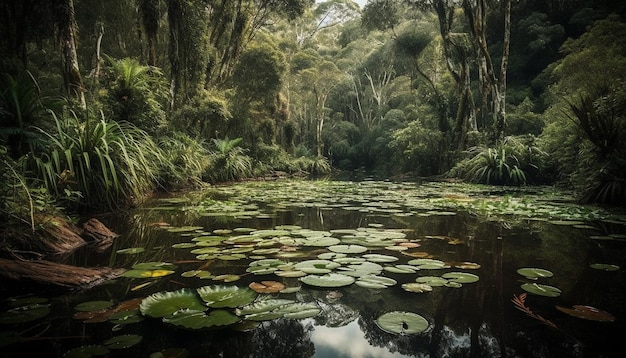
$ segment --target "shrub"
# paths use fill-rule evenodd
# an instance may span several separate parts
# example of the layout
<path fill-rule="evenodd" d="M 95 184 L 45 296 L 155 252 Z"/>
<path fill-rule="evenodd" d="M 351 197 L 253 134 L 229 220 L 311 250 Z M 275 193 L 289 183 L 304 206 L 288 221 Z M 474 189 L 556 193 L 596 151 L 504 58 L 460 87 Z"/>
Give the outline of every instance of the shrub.
<path fill-rule="evenodd" d="M 165 161 L 161 151 L 146 132 L 127 122 L 117 122 L 87 117 L 83 122 L 73 113 L 62 117 L 53 114 L 55 126 L 50 132 L 40 128 L 36 128 L 46 140 L 46 144 L 41 152 L 33 156 L 34 167 L 45 188 L 52 193 L 62 198 L 71 194 L 73 190 L 79 191 L 84 199 L 83 203 L 89 207 L 99 207 L 105 204 L 112 206 L 131 201 L 139 200 L 156 186 L 159 168 L 157 163 Z"/>
<path fill-rule="evenodd" d="M 173 188 L 198 187 L 202 185 L 202 177 L 209 167 L 210 163 L 210 153 L 202 140 L 195 139 L 183 133 L 175 132 L 159 141 L 159 145 L 166 160 L 162 163 L 161 172 L 161 183 L 164 187 Z"/>
<path fill-rule="evenodd" d="M 507 137 L 492 148 L 478 146 L 470 148 L 467 152 L 469 156 L 460 162 L 448 172 L 447 176 L 459 177 L 467 181 L 475 183 L 501 185 L 524 185 L 530 182 L 538 182 L 539 169 L 546 155 L 534 145 L 534 136 L 528 136 L 524 137 Z"/>
<path fill-rule="evenodd" d="M 205 172 L 203 178 L 210 182 L 236 181 L 251 176 L 253 172 L 252 158 L 245 154 L 245 149 L 238 146 L 242 142 L 242 138 L 237 138 L 232 140 L 226 139 L 213 139 L 214 149 L 210 155 L 211 163 Z"/>

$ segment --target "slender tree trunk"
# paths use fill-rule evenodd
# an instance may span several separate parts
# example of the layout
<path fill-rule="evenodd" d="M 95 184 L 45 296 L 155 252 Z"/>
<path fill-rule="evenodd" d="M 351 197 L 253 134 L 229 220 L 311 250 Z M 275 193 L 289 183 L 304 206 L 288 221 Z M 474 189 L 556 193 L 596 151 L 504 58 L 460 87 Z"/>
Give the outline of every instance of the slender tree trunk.
<path fill-rule="evenodd" d="M 494 136 L 496 140 L 503 138 L 506 127 L 506 101 L 507 79 L 507 73 L 508 61 L 510 50 L 511 20 L 511 0 L 505 0 L 504 27 L 503 51 L 498 88 L 498 96 L 494 101 Z"/>
<path fill-rule="evenodd" d="M 181 47 L 180 38 L 182 36 L 183 18 L 183 12 L 181 0 L 169 0 L 168 3 L 169 40 L 169 57 L 171 69 L 170 92 L 170 109 L 174 109 L 177 102 L 181 84 L 181 70 L 180 45 Z"/>
<path fill-rule="evenodd" d="M 73 0 L 62 0 L 57 5 L 57 15 L 58 41 L 61 49 L 62 57 L 62 68 L 65 90 L 68 96 L 77 98 L 82 108 L 86 108 L 86 104 L 82 79 L 80 72 L 77 54 L 76 35 L 76 26 Z"/>

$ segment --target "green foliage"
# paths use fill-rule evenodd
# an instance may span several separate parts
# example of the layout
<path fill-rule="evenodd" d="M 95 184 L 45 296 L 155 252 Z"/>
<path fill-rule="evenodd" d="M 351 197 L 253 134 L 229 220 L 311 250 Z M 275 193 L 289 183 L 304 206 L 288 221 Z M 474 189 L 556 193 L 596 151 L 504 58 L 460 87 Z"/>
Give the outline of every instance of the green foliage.
<path fill-rule="evenodd" d="M 446 152 L 444 144 L 444 138 L 441 132 L 428 128 L 419 120 L 415 120 L 410 123 L 404 128 L 397 130 L 393 133 L 392 140 L 389 145 L 394 151 L 393 157 L 403 169 L 405 171 L 411 171 L 421 176 L 427 176 L 439 174 L 445 160 Z"/>
<path fill-rule="evenodd" d="M 307 157 L 303 156 L 296 159 L 296 163 L 303 171 L 308 172 L 311 176 L 316 177 L 328 174 L 332 171 L 332 167 L 329 162 L 327 158 L 318 156 L 312 157 Z"/>
<path fill-rule="evenodd" d="M 230 139 L 227 138 L 223 139 L 212 139 L 213 143 L 214 149 L 210 156 L 211 164 L 204 174 L 203 179 L 213 182 L 236 181 L 251 176 L 253 171 L 253 164 L 252 160 L 246 153 L 245 149 L 239 146 L 242 142 L 242 138 Z"/>
<path fill-rule="evenodd" d="M 209 167 L 210 163 L 210 153 L 202 140 L 193 138 L 183 133 L 175 132 L 170 135 L 161 138 L 159 142 L 159 146 L 162 150 L 165 161 L 161 163 L 161 182 L 164 187 L 173 188 L 200 187 L 202 182 L 202 177 Z"/>
<path fill-rule="evenodd" d="M 31 126 L 35 124 L 45 113 L 48 107 L 54 107 L 53 102 L 46 98 L 42 98 L 39 94 L 37 88 L 37 83 L 30 73 L 27 72 L 15 77 L 3 72 L 0 78 L 0 142 L 6 143 L 8 147 L 9 153 L 13 158 L 17 158 L 34 150 L 35 143 L 37 139 L 37 133 L 33 132 Z"/>
<path fill-rule="evenodd" d="M 534 137 L 528 136 L 526 137 L 507 137 L 493 147 L 473 147 L 468 150 L 469 157 L 460 162 L 448 172 L 448 176 L 461 178 L 469 182 L 475 183 L 499 185 L 523 185 L 537 182 L 539 169 L 546 155 L 534 143 Z"/>
<path fill-rule="evenodd" d="M 232 115 L 228 108 L 229 104 L 223 92 L 216 90 L 204 90 L 186 104 L 172 112 L 170 116 L 170 124 L 177 130 L 182 131 L 192 136 L 196 136 L 200 138 L 210 138 L 223 131 L 227 126 L 228 122 L 232 119 Z"/>
<path fill-rule="evenodd" d="M 84 205 L 91 207 L 112 206 L 129 201 L 139 200 L 154 188 L 157 182 L 159 168 L 155 163 L 166 161 L 161 152 L 146 132 L 127 122 L 118 122 L 86 117 L 86 121 L 81 121 L 75 114 L 59 117 L 53 114 L 55 127 L 49 131 L 42 128 L 36 128 L 46 140 L 46 144 L 40 153 L 33 156 L 32 165 L 43 185 L 48 191 L 61 198 L 72 197 L 77 191 L 84 198 Z"/>
<path fill-rule="evenodd" d="M 161 72 L 157 68 L 141 65 L 136 59 L 127 58 L 119 60 L 110 59 L 111 67 L 111 86 L 106 99 L 108 104 L 107 111 L 108 117 L 118 121 L 127 121 L 153 134 L 164 127 L 166 122 L 164 109 L 165 97 L 165 88 Z"/>
<path fill-rule="evenodd" d="M 620 79 L 626 77 L 626 55 L 624 37 L 626 33 L 626 25 L 618 17 L 610 16 L 606 19 L 597 22 L 584 34 L 577 39 L 568 41 L 562 46 L 563 59 L 552 65 L 549 72 L 555 82 L 548 93 L 552 101 L 551 107 L 545 112 L 544 117 L 548 124 L 541 137 L 542 145 L 552 158 L 551 165 L 563 183 L 576 189 L 580 194 L 580 200 L 584 202 L 595 202 L 611 204 L 623 204 L 626 200 L 626 147 L 623 138 L 626 133 L 626 89 Z"/>

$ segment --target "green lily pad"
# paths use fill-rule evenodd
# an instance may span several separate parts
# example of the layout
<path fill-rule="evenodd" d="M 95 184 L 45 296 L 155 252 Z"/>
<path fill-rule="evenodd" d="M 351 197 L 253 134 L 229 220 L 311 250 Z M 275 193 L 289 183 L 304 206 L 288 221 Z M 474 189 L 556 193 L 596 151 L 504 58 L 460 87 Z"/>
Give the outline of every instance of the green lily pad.
<path fill-rule="evenodd" d="M 145 248 L 141 247 L 132 247 L 134 248 L 129 248 L 117 250 L 116 253 L 119 254 L 137 254 L 145 252 Z"/>
<path fill-rule="evenodd" d="M 228 311 L 224 310 L 214 310 L 207 314 L 203 311 L 187 310 L 182 310 L 171 316 L 163 318 L 163 321 L 174 325 L 190 329 L 196 329 L 207 328 L 217 326 L 225 326 L 234 324 L 240 321 L 240 318 Z"/>
<path fill-rule="evenodd" d="M 196 247 L 196 244 L 194 243 L 176 243 L 178 244 L 174 244 L 170 247 L 177 249 L 186 249 Z"/>
<path fill-rule="evenodd" d="M 386 277 L 382 276 L 375 276 L 369 275 L 367 276 L 359 277 L 355 283 L 357 285 L 361 287 L 372 288 L 385 288 L 393 286 L 397 284 L 397 281 L 391 278 Z"/>
<path fill-rule="evenodd" d="M 133 309 L 131 310 L 123 311 L 114 313 L 109 317 L 109 321 L 114 324 L 120 325 L 129 324 L 140 322 L 144 320 L 144 316 L 140 312 L 138 309 Z"/>
<path fill-rule="evenodd" d="M 533 283 L 528 283 L 521 285 L 522 289 L 530 293 L 542 296 L 551 297 L 557 297 L 561 295 L 561 290 L 555 287 L 541 284 Z"/>
<path fill-rule="evenodd" d="M 304 283 L 312 286 L 321 287 L 339 287 L 351 285 L 355 280 L 353 277 L 337 273 L 330 273 L 323 275 L 310 275 L 302 277 L 299 280 Z"/>
<path fill-rule="evenodd" d="M 295 301 L 288 299 L 273 299 L 263 299 L 256 302 L 245 305 L 236 309 L 235 312 L 238 316 L 255 314 L 260 313 L 273 311 L 282 306 L 289 304 L 295 303 Z"/>
<path fill-rule="evenodd" d="M 323 247 L 327 247 L 338 244 L 342 241 L 336 238 L 323 236 L 324 237 L 308 237 L 304 240 L 303 241 L 303 246 Z"/>
<path fill-rule="evenodd" d="M 178 291 L 168 292 L 169 291 L 155 293 L 143 299 L 140 305 L 140 310 L 142 314 L 156 318 L 160 318 L 172 315 L 173 314 L 180 310 L 186 309 L 202 311 L 207 309 L 206 305 L 202 302 L 195 291 L 190 289 L 183 289 Z"/>
<path fill-rule="evenodd" d="M 390 333 L 403 335 L 408 334 L 417 334 L 425 331 L 428 329 L 429 325 L 428 321 L 423 317 L 415 313 L 400 311 L 392 311 L 384 314 L 377 318 L 376 323 L 379 328 L 386 332 Z"/>
<path fill-rule="evenodd" d="M 132 278 L 156 278 L 165 276 L 173 274 L 176 271 L 168 270 L 141 270 L 134 269 L 126 271 L 122 275 L 123 277 Z"/>
<path fill-rule="evenodd" d="M 420 293 L 429 292 L 433 290 L 433 287 L 425 283 L 419 283 L 415 282 L 417 283 L 406 283 L 401 285 L 401 286 L 404 290 L 409 292 Z"/>
<path fill-rule="evenodd" d="M 62 358 L 89 358 L 95 356 L 103 356 L 109 354 L 110 350 L 104 346 L 100 345 L 91 345 L 87 346 L 83 346 L 71 349 L 64 354 Z"/>
<path fill-rule="evenodd" d="M 400 259 L 397 258 L 397 257 L 389 255 L 377 254 L 364 254 L 366 255 L 362 255 L 362 257 L 371 262 L 382 263 L 387 263 L 394 262 Z"/>
<path fill-rule="evenodd" d="M 79 304 L 74 307 L 75 310 L 83 312 L 93 311 L 105 309 L 109 308 L 113 306 L 113 302 L 111 301 L 87 301 L 89 302 L 84 302 Z"/>
<path fill-rule="evenodd" d="M 521 268 L 517 270 L 517 273 L 529 279 L 535 280 L 539 278 L 548 278 L 553 276 L 553 273 L 551 271 L 539 268 Z"/>
<path fill-rule="evenodd" d="M 450 272 L 443 275 L 442 274 L 442 278 L 449 280 L 449 281 L 459 283 L 459 284 L 472 283 L 479 281 L 479 276 L 470 273 L 458 272 Z"/>
<path fill-rule="evenodd" d="M 142 340 L 142 336 L 133 334 L 124 335 L 113 337 L 104 342 L 105 346 L 110 349 L 125 349 L 137 344 Z"/>
<path fill-rule="evenodd" d="M 313 302 L 298 302 L 289 304 L 279 307 L 278 311 L 282 313 L 284 318 L 293 319 L 301 319 L 308 318 L 316 316 L 321 312 L 321 308 L 317 304 Z"/>
<path fill-rule="evenodd" d="M 444 286 L 447 282 L 448 284 L 448 280 L 442 277 L 434 276 L 423 276 L 415 279 L 415 282 L 420 283 L 426 284 L 432 287 L 437 287 Z"/>
<path fill-rule="evenodd" d="M 392 266 L 386 266 L 385 265 L 384 270 L 391 273 L 404 274 L 409 274 L 416 273 L 416 267 L 409 265 L 394 265 Z"/>
<path fill-rule="evenodd" d="M 31 305 L 16 307 L 7 311 L 0 313 L 0 324 L 12 324 L 29 322 L 34 321 L 43 317 L 47 316 L 51 311 L 48 304 L 34 304 Z"/>
<path fill-rule="evenodd" d="M 421 259 L 414 259 L 407 262 L 410 265 L 416 266 L 418 269 L 423 270 L 427 270 L 442 269 L 447 268 L 447 266 L 444 261 L 439 260 L 423 258 L 419 258 Z"/>
<path fill-rule="evenodd" d="M 250 303 L 257 297 L 257 293 L 246 287 L 213 285 L 215 286 L 205 286 L 197 289 L 199 296 L 205 301 L 207 306 L 215 308 L 231 307 L 232 308 Z"/>
<path fill-rule="evenodd" d="M 133 265 L 132 267 L 133 269 L 142 270 L 174 270 L 178 267 L 176 265 L 171 263 L 165 262 L 145 262 L 143 263 L 138 263 Z"/>
<path fill-rule="evenodd" d="M 336 253 L 355 254 L 366 252 L 368 250 L 367 247 L 359 245 L 346 245 L 342 244 L 340 245 L 333 245 L 328 247 L 329 250 Z"/>
<path fill-rule="evenodd" d="M 620 269 L 620 266 L 611 264 L 607 264 L 595 263 L 590 265 L 590 268 L 606 271 L 616 271 Z"/>
<path fill-rule="evenodd" d="M 341 266 L 339 263 L 333 261 L 327 260 L 314 259 L 298 262 L 294 267 L 294 269 L 304 272 L 308 274 L 322 274 L 329 273 L 333 270 Z"/>

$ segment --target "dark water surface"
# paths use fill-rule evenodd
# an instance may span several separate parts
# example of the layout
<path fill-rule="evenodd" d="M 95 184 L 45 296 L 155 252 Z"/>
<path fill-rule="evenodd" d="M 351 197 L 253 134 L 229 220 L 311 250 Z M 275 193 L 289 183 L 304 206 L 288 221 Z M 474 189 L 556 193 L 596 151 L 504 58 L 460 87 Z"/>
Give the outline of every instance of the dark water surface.
<path fill-rule="evenodd" d="M 122 278 L 84 292 L 56 293 L 34 292 L 47 299 L 52 313 L 40 319 L 25 323 L 0 325 L 1 338 L 17 333 L 24 341 L 2 345 L 2 357 L 52 357 L 77 356 L 76 347 L 103 345 L 114 336 L 139 335 L 142 341 L 127 348 L 108 350 L 109 357 L 577 357 L 626 357 L 626 273 L 626 226 L 620 216 L 584 211 L 571 221 L 566 215 L 579 210 L 568 201 L 536 194 L 526 208 L 536 205 L 540 213 L 531 215 L 517 207 L 506 213 L 503 202 L 512 207 L 507 193 L 487 191 L 469 192 L 467 187 L 438 184 L 424 189 L 417 185 L 382 182 L 327 184 L 276 183 L 234 185 L 210 189 L 210 193 L 193 193 L 157 199 L 134 211 L 99 218 L 121 236 L 103 253 L 88 247 L 75 253 L 67 262 L 78 265 L 132 268 L 136 263 L 163 262 L 176 264 L 173 275 L 151 278 Z M 228 327 L 196 329 L 180 328 L 149 316 L 137 323 L 121 324 L 109 321 L 86 323 L 84 319 L 72 318 L 77 304 L 94 300 L 106 300 L 117 304 L 132 299 L 141 299 L 158 292 L 217 285 L 248 287 L 249 282 L 280 281 L 290 288 L 301 287 L 297 292 L 271 294 L 275 297 L 315 303 L 321 310 L 317 316 L 303 319 L 277 319 L 260 321 L 256 328 L 241 332 Z M 446 262 L 446 268 L 419 270 L 412 274 L 383 271 L 379 275 L 395 279 L 398 284 L 382 289 L 364 288 L 355 284 L 334 288 L 319 288 L 301 283 L 298 278 L 279 277 L 273 274 L 255 275 L 247 272 L 250 262 L 265 257 L 291 262 L 313 259 L 329 248 L 291 245 L 288 237 L 300 237 L 298 229 L 331 232 L 338 229 L 403 233 L 405 237 L 394 241 L 421 245 L 402 251 L 372 245 L 367 252 L 399 257 L 393 264 L 404 264 L 417 257 L 404 255 L 410 252 Z M 191 252 L 195 247 L 171 248 L 178 243 L 194 243 L 193 238 L 211 233 L 231 237 L 239 234 L 228 232 L 237 228 L 272 229 L 288 227 L 292 234 L 262 248 L 278 248 L 279 252 L 260 254 L 245 253 L 244 258 L 233 260 L 216 257 L 201 257 Z M 390 311 L 416 312 L 430 323 L 424 333 L 402 335 L 384 332 L 376 323 L 377 318 Z M 406 292 L 401 286 L 423 276 L 439 276 L 450 271 L 472 273 L 481 279 L 458 287 L 433 287 L 431 293 Z M 524 301 L 525 313 L 511 301 L 525 293 L 520 285 L 531 282 L 557 287 L 562 292 L 557 298 L 528 294 Z M 567 315 L 555 307 L 590 306 L 611 314 L 615 321 L 601 322 Z M 523 267 L 544 268 L 555 275 L 531 281 L 516 272 Z M 237 282 L 219 282 L 210 278 L 223 274 L 241 275 Z M 212 276 L 204 279 L 180 274 L 203 269 Z M 620 266 L 613 272 L 589 267 L 598 263 Z M 527 200 L 526 192 L 514 192 L 514 206 Z M 118 250 L 137 247 L 145 249 L 142 253 L 122 254 Z M 332 233 L 344 243 L 352 243 L 346 235 Z M 478 197 L 490 199 L 485 202 L 471 202 Z M 462 266 L 466 263 L 479 264 L 480 268 Z M 539 208 L 547 201 L 558 205 Z M 230 250 L 244 245 L 227 245 Z"/>

